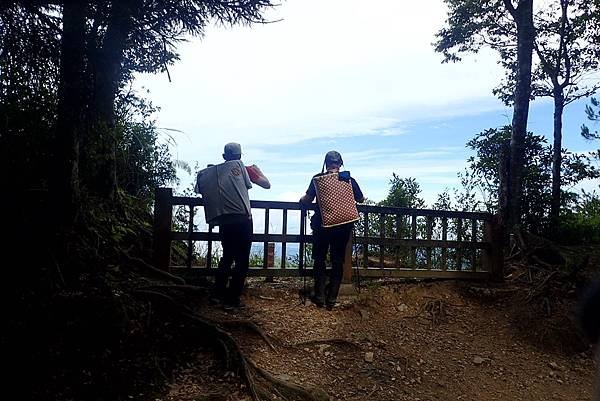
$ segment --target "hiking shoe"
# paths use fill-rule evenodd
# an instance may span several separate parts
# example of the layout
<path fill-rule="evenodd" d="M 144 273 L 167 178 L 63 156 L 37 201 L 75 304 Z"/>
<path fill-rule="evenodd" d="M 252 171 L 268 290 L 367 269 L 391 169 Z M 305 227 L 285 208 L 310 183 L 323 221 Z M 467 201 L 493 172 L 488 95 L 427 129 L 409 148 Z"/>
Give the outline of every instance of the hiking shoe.
<path fill-rule="evenodd" d="M 314 296 L 312 296 L 311 295 L 310 300 L 316 307 L 321 308 L 324 306 L 324 302 L 318 299 Z"/>
<path fill-rule="evenodd" d="M 334 307 L 338 305 L 337 303 L 327 303 L 325 307 L 326 307 L 326 310 L 331 311 L 335 308 Z"/>

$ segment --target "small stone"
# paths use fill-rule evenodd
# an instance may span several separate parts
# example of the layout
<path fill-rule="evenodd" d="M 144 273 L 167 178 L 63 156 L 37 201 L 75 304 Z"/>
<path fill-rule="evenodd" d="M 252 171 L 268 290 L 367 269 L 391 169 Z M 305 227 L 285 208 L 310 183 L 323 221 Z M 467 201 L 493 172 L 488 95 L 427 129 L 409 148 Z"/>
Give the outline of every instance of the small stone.
<path fill-rule="evenodd" d="M 550 362 L 549 364 L 552 369 L 557 370 L 562 370 L 560 366 L 555 362 Z"/>
<path fill-rule="evenodd" d="M 372 363 L 374 360 L 374 353 L 372 352 L 366 352 L 364 358 L 365 361 L 369 363 Z"/>
<path fill-rule="evenodd" d="M 326 349 L 330 347 L 330 345 L 328 344 L 320 344 L 318 347 L 318 352 L 322 354 L 324 353 Z"/>
<path fill-rule="evenodd" d="M 398 310 L 401 312 L 404 312 L 408 310 L 408 306 L 407 305 L 403 303 L 398 306 Z"/>
<path fill-rule="evenodd" d="M 479 356 L 475 356 L 473 359 L 473 363 L 477 365 L 481 365 L 484 361 L 484 358 L 483 358 Z"/>

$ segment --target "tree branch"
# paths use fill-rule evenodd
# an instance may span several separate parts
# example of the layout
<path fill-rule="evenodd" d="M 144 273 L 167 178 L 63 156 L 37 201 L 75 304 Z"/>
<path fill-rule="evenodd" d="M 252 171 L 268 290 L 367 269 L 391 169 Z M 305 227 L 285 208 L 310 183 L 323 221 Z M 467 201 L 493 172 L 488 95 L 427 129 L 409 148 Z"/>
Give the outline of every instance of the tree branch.
<path fill-rule="evenodd" d="M 516 21 L 517 18 L 517 11 L 510 0 L 503 0 L 503 2 L 505 6 L 511 15 Z"/>

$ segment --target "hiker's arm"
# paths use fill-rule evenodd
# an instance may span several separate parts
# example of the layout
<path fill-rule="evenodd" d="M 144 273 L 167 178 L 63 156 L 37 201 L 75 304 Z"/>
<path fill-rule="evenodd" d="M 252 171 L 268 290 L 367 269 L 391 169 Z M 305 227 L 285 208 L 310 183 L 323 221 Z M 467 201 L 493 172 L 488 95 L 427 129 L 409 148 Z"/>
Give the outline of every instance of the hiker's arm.
<path fill-rule="evenodd" d="M 247 167 L 248 174 L 252 183 L 256 184 L 265 189 L 270 189 L 271 185 L 268 179 L 256 165 L 252 165 Z"/>
<path fill-rule="evenodd" d="M 300 198 L 299 203 L 307 205 L 312 203 L 316 196 L 316 193 L 312 179 L 311 182 L 305 194 Z"/>

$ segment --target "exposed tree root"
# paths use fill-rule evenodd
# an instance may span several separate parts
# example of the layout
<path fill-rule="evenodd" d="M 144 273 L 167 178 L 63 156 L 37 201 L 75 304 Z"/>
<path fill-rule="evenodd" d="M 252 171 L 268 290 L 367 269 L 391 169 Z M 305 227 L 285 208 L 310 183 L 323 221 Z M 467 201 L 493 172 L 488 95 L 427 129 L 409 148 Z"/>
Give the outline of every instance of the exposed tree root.
<path fill-rule="evenodd" d="M 331 399 L 326 392 L 318 387 L 300 385 L 280 376 L 275 376 L 259 366 L 251 359 L 245 355 L 232 335 L 218 326 L 220 323 L 242 325 L 253 330 L 261 335 L 262 339 L 274 350 L 273 346 L 265 332 L 252 322 L 241 320 L 218 322 L 211 321 L 195 313 L 190 309 L 178 303 L 171 297 L 161 292 L 149 289 L 139 289 L 134 291 L 135 294 L 160 302 L 176 312 L 182 317 L 192 322 L 200 327 L 205 335 L 212 338 L 221 345 L 224 351 L 227 367 L 231 368 L 235 367 L 246 382 L 253 400 L 260 401 L 271 400 L 273 393 L 285 400 L 318 401 L 327 401 Z"/>
<path fill-rule="evenodd" d="M 552 271 L 534 288 L 530 291 L 529 292 L 526 298 L 526 301 L 529 302 L 534 298 L 539 295 L 544 291 L 546 285 L 550 279 L 554 276 L 558 274 L 558 271 Z"/>
<path fill-rule="evenodd" d="M 327 338 L 323 339 L 318 339 L 308 340 L 290 345 L 296 347 L 304 346 L 322 344 L 331 344 L 348 346 L 354 348 L 360 348 L 362 347 L 358 344 L 349 340 L 344 339 L 340 338 Z"/>
<path fill-rule="evenodd" d="M 130 262 L 143 269 L 150 272 L 156 276 L 160 277 L 169 281 L 175 282 L 182 285 L 186 285 L 186 281 L 182 278 L 155 267 L 143 260 L 139 258 L 130 256 L 126 252 L 122 252 L 123 256 Z"/>
<path fill-rule="evenodd" d="M 272 341 L 280 342 L 268 334 L 261 328 L 257 325 L 253 321 L 240 319 L 235 320 L 230 320 L 218 321 L 210 320 L 217 324 L 223 326 L 228 326 L 238 328 L 244 328 L 259 335 L 263 340 L 270 348 L 274 350 L 276 349 Z"/>
<path fill-rule="evenodd" d="M 174 290 L 178 291 L 194 293 L 203 292 L 207 292 L 207 288 L 192 285 L 184 284 L 157 284 L 153 285 L 150 285 L 136 288 L 139 290 Z"/>
<path fill-rule="evenodd" d="M 275 376 L 255 364 L 251 359 L 246 359 L 249 366 L 253 369 L 268 382 L 274 385 L 278 388 L 279 395 L 286 399 L 289 397 L 299 398 L 303 400 L 318 401 L 323 401 L 330 400 L 329 395 L 321 388 L 314 386 L 302 386 L 281 377 Z"/>

